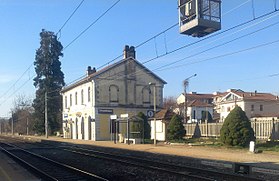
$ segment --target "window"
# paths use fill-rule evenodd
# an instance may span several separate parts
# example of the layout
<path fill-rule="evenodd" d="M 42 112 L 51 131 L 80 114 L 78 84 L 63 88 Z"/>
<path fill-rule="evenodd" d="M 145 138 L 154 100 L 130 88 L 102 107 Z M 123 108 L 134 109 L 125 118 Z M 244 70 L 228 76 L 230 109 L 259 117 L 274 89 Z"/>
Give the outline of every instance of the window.
<path fill-rule="evenodd" d="M 112 102 L 116 102 L 116 104 L 119 100 L 118 96 L 119 88 L 115 85 L 111 85 L 109 88 L 109 101 Z"/>
<path fill-rule="evenodd" d="M 92 101 L 91 100 L 91 91 L 89 86 L 88 88 L 88 102 Z"/>
<path fill-rule="evenodd" d="M 77 91 L 75 94 L 75 105 L 77 105 Z"/>
<path fill-rule="evenodd" d="M 263 105 L 260 105 L 260 111 L 263 111 Z"/>
<path fill-rule="evenodd" d="M 70 94 L 70 108 L 72 105 L 72 94 Z"/>
<path fill-rule="evenodd" d="M 84 92 L 85 91 L 81 90 L 81 105 L 85 104 L 84 103 Z"/>
<path fill-rule="evenodd" d="M 227 107 L 227 112 L 230 112 L 231 108 L 230 110 L 230 107 Z"/>
<path fill-rule="evenodd" d="M 144 89 L 143 87 L 142 94 L 142 98 L 143 104 L 150 104 L 150 94 L 151 92 L 149 87 L 145 87 Z"/>
<path fill-rule="evenodd" d="M 254 105 L 251 105 L 251 111 L 254 111 Z"/>
<path fill-rule="evenodd" d="M 68 107 L 67 102 L 67 96 L 65 96 L 65 109 L 69 108 Z"/>

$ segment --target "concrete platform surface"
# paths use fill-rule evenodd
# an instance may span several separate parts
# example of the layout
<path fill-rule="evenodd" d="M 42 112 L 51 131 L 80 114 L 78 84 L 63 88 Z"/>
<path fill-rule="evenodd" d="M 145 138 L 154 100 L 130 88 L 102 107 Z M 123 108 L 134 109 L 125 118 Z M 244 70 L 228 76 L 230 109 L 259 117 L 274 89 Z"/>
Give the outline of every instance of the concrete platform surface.
<path fill-rule="evenodd" d="M 4 153 L 1 150 L 0 153 L 0 181 L 37 181 L 41 180 L 39 179 L 30 173 L 24 168 L 22 167 L 9 157 Z"/>

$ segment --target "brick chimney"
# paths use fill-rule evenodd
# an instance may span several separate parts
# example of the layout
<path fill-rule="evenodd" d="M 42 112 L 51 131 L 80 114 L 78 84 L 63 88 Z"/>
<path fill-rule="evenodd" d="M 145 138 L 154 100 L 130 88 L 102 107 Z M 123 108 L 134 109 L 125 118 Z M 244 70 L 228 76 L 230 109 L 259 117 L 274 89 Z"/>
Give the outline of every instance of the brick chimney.
<path fill-rule="evenodd" d="M 136 55 L 135 54 L 135 47 L 133 46 L 129 47 L 128 45 L 125 45 L 123 52 L 123 59 L 125 59 L 130 58 L 130 57 L 135 59 Z"/>
<path fill-rule="evenodd" d="M 88 66 L 87 69 L 86 73 L 87 75 L 88 76 L 96 72 L 95 66 L 92 70 L 91 66 Z"/>

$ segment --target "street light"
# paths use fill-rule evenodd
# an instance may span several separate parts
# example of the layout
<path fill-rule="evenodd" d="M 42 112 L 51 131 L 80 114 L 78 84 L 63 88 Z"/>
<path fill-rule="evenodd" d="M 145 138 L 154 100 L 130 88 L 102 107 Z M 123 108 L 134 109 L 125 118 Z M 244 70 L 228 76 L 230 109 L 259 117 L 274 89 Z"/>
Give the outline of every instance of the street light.
<path fill-rule="evenodd" d="M 184 114 L 183 112 L 184 119 L 184 123 L 187 123 L 187 99 L 186 88 L 188 87 L 189 83 L 189 79 L 198 75 L 196 74 L 193 75 L 187 78 L 183 81 L 184 91 L 184 98 L 185 96 L 184 103 Z"/>
<path fill-rule="evenodd" d="M 154 144 L 156 147 L 156 116 L 155 118 L 156 112 L 156 84 L 151 82 L 150 81 L 149 86 L 154 86 L 153 92 L 155 93 L 153 93 L 154 99 Z"/>

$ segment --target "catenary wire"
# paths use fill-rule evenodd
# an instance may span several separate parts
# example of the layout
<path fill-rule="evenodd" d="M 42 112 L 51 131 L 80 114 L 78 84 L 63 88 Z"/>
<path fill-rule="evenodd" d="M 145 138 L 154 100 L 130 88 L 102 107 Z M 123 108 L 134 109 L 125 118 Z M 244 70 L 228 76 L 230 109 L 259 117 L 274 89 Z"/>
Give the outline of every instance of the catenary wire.
<path fill-rule="evenodd" d="M 69 17 L 64 23 L 61 27 L 56 34 L 57 36 L 60 32 L 61 33 L 62 30 L 69 21 L 73 16 L 76 12 L 81 6 L 84 2 L 86 0 L 82 0 L 79 4 L 71 14 Z"/>
<path fill-rule="evenodd" d="M 93 22 L 85 29 L 75 38 L 68 44 L 67 44 L 63 50 L 64 50 L 66 49 L 76 41 L 86 32 L 95 24 L 104 16 L 115 6 L 121 1 L 119 0 L 118 0 L 104 12 Z"/>

